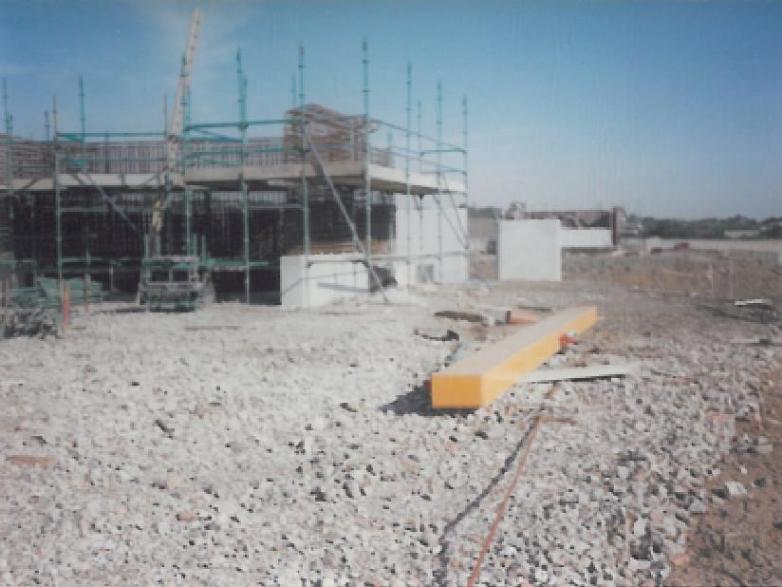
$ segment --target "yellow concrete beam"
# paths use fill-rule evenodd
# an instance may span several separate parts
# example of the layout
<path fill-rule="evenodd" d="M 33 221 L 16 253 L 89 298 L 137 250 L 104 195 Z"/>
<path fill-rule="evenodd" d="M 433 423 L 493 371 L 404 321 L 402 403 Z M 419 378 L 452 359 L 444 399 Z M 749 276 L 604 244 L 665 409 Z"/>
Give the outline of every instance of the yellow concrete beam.
<path fill-rule="evenodd" d="M 576 307 L 559 312 L 535 324 L 523 327 L 517 332 L 432 375 L 432 408 L 478 408 L 489 404 L 518 381 L 522 375 L 534 370 L 551 356 L 561 349 L 560 336 L 571 332 L 580 333 L 592 327 L 597 322 L 597 309 L 593 307 Z"/>

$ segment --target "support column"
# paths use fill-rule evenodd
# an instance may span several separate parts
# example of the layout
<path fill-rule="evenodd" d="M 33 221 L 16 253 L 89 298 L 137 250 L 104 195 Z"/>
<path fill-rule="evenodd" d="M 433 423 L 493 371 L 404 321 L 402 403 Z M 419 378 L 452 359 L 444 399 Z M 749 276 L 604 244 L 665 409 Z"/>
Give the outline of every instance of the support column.
<path fill-rule="evenodd" d="M 406 190 L 405 205 L 407 226 L 406 231 L 407 261 L 407 286 L 409 290 L 412 279 L 412 253 L 411 248 L 412 244 L 411 233 L 411 219 L 412 203 L 411 198 L 410 165 L 411 133 L 411 112 L 412 90 L 412 65 L 408 61 L 407 68 L 406 99 L 406 151 L 405 158 Z"/>
<path fill-rule="evenodd" d="M 306 175 L 306 167 L 307 163 L 306 152 L 306 126 L 304 73 L 305 65 L 304 60 L 305 54 L 303 46 L 299 45 L 299 106 L 300 144 L 302 164 L 301 167 L 301 175 L 303 230 L 303 246 L 306 266 L 308 256 L 310 255 L 310 224 L 309 219 L 310 215 L 309 202 L 308 183 Z"/>
<path fill-rule="evenodd" d="M 80 155 L 81 159 L 80 163 L 80 167 L 83 171 L 86 167 L 86 126 L 85 103 L 84 85 L 82 75 L 79 78 L 79 94 L 80 116 L 80 128 L 81 132 L 80 139 Z"/>
<path fill-rule="evenodd" d="M 243 220 L 243 251 L 245 275 L 244 277 L 245 295 L 245 300 L 248 305 L 250 302 L 250 256 L 249 233 L 249 213 L 248 190 L 245 178 L 246 148 L 246 134 L 247 130 L 246 111 L 246 95 L 247 81 L 243 73 L 241 57 L 241 53 L 237 51 L 237 73 L 239 97 L 240 131 L 241 141 L 240 164 L 240 178 L 242 198 Z"/>
<path fill-rule="evenodd" d="M 422 104 L 421 100 L 417 100 L 417 137 L 418 169 L 420 174 L 423 169 L 422 134 Z M 423 208 L 423 200 L 420 200 L 418 208 L 419 222 L 419 253 L 422 253 L 424 249 L 423 244 L 423 217 L 424 213 Z"/>
<path fill-rule="evenodd" d="M 311 252 L 310 233 L 310 214 L 308 184 L 306 173 L 307 160 L 306 153 L 306 140 L 307 124 L 305 110 L 305 83 L 304 79 L 305 61 L 305 53 L 303 45 L 300 44 L 298 69 L 299 75 L 298 93 L 299 101 L 299 122 L 301 169 L 301 202 L 302 214 L 303 248 L 304 299 L 305 305 L 309 303 L 309 257 Z"/>
<path fill-rule="evenodd" d="M 53 182 L 55 194 L 56 245 L 56 258 L 58 282 L 61 300 L 63 298 L 64 292 L 62 255 L 62 236 L 61 213 L 61 191 L 59 181 L 59 172 L 58 131 L 58 122 L 56 97 L 53 97 L 52 119 L 53 123 L 53 143 L 54 171 Z"/>
<path fill-rule="evenodd" d="M 469 279 L 471 275 L 471 248 L 469 228 L 470 219 L 469 216 L 469 196 L 468 173 L 468 107 L 467 96 L 464 95 L 462 101 L 463 129 L 463 162 L 464 200 L 466 219 L 465 251 L 467 267 L 467 278 Z"/>
<path fill-rule="evenodd" d="M 364 123 L 364 135 L 365 139 L 364 150 L 364 171 L 365 205 L 365 237 L 366 247 L 365 252 L 368 276 L 369 277 L 372 260 L 372 236 L 371 231 L 372 197 L 371 178 L 370 174 L 371 154 L 370 122 L 369 113 L 369 61 L 367 40 L 362 43 L 363 87 Z M 368 277 L 368 284 L 371 282 Z"/>
<path fill-rule="evenodd" d="M 443 283 L 443 263 L 444 259 L 443 254 L 443 211 L 442 202 L 440 197 L 442 182 L 442 83 L 438 80 L 437 87 L 437 117 L 436 121 L 437 129 L 437 145 L 436 162 L 437 168 L 436 172 L 437 182 L 437 195 L 436 200 L 438 211 L 438 246 L 439 280 Z"/>

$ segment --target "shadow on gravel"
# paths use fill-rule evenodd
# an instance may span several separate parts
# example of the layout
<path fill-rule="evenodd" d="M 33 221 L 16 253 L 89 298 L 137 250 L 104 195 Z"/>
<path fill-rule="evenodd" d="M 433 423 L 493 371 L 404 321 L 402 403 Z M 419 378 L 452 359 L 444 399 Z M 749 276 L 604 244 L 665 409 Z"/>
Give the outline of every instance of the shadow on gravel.
<path fill-rule="evenodd" d="M 451 558 L 451 535 L 462 520 L 480 506 L 483 501 L 494 489 L 503 477 L 511 468 L 521 450 L 527 442 L 534 427 L 530 424 L 527 429 L 512 451 L 506 458 L 503 465 L 482 491 L 468 503 L 466 507 L 453 518 L 445 527 L 439 541 L 441 550 L 437 558 L 437 568 L 433 573 L 435 585 L 444 586 L 449 584 L 448 575 Z M 467 565 L 466 570 L 471 571 L 472 561 L 461 561 Z"/>
<path fill-rule="evenodd" d="M 415 414 L 428 417 L 445 417 L 464 416 L 475 411 L 470 409 L 433 409 L 431 406 L 431 399 L 430 394 L 423 384 L 413 388 L 411 391 L 399 396 L 394 401 L 379 407 L 382 412 L 390 412 L 400 416 L 410 414 Z"/>

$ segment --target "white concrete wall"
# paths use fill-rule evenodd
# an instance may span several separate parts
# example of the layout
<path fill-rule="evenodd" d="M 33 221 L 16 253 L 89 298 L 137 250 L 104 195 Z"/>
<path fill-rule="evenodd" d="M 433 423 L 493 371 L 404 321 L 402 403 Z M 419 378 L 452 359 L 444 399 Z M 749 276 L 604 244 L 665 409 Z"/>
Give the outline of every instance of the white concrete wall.
<path fill-rule="evenodd" d="M 562 227 L 560 234 L 560 240 L 562 248 L 577 248 L 581 249 L 596 248 L 609 248 L 613 247 L 611 230 L 602 228 L 587 228 L 575 229 Z"/>
<path fill-rule="evenodd" d="M 304 257 L 300 255 L 284 256 L 280 258 L 280 276 L 281 304 L 286 307 L 310 307 L 326 305 L 335 301 L 368 293 L 368 273 L 364 264 L 348 260 L 356 256 L 352 254 L 319 254 L 309 256 L 310 264 L 309 269 L 305 268 Z"/>
<path fill-rule="evenodd" d="M 410 250 L 412 259 L 409 270 L 411 284 L 432 281 L 440 283 L 461 283 L 469 279 L 469 264 L 465 250 L 468 236 L 468 218 L 466 209 L 455 209 L 447 196 L 442 196 L 442 221 L 437 217 L 441 214 L 431 196 L 424 196 L 421 210 L 413 206 L 408 215 L 405 196 L 397 196 L 396 201 L 397 207 L 395 221 L 396 230 L 394 248 L 395 256 L 404 258 L 395 262 L 397 282 L 401 285 L 408 283 L 408 264 L 405 258 Z M 439 260 L 442 251 L 442 264 Z"/>
<path fill-rule="evenodd" d="M 520 279 L 534 281 L 561 281 L 561 227 L 559 219 L 532 219 L 530 220 L 501 220 L 499 224 L 498 243 L 498 280 Z"/>
<path fill-rule="evenodd" d="M 446 283 L 461 283 L 469 279 L 469 262 L 465 248 L 468 231 L 467 209 L 454 209 L 448 197 L 443 197 L 443 218 L 439 219 L 440 212 L 431 196 L 424 196 L 420 210 L 413 206 L 408 217 L 405 196 L 396 196 L 397 206 L 395 221 L 395 233 L 391 249 L 393 263 L 380 257 L 375 261 L 379 265 L 392 268 L 399 287 L 425 282 Z M 368 273 L 363 263 L 351 261 L 358 255 L 353 254 L 309 255 L 310 267 L 306 269 L 302 255 L 283 256 L 280 260 L 281 305 L 289 307 L 311 307 L 325 305 L 338 300 L 367 294 L 368 288 Z M 411 263 L 407 262 L 408 248 L 411 254 Z"/>

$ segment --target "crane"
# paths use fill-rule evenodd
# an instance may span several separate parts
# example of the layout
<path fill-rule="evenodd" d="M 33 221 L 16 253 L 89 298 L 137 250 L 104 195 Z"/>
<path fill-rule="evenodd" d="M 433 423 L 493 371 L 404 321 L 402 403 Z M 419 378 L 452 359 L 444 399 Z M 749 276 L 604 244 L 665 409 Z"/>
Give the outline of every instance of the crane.
<path fill-rule="evenodd" d="M 177 169 L 177 160 L 181 145 L 181 138 L 184 128 L 184 101 L 189 92 L 191 75 L 203 17 L 201 12 L 197 7 L 192 13 L 186 47 L 183 55 L 178 83 L 168 129 L 166 129 L 166 164 L 165 168 L 166 182 L 166 193 L 161 195 L 154 203 L 150 231 L 150 246 L 156 247 L 162 227 L 163 219 L 163 213 L 167 205 L 171 184 L 171 176 Z"/>
<path fill-rule="evenodd" d="M 210 301 L 214 298 L 214 290 L 209 274 L 201 274 L 197 257 L 190 256 L 189 250 L 185 255 L 174 255 L 162 256 L 159 245 L 164 213 L 170 198 L 174 174 L 180 171 L 178 162 L 184 130 L 185 102 L 189 95 L 190 81 L 202 20 L 202 12 L 197 8 L 192 12 L 186 48 L 182 58 L 180 73 L 171 116 L 166 131 L 165 189 L 154 202 L 149 230 L 149 246 L 151 254 L 142 261 L 137 299 L 149 309 L 194 309 L 202 303 Z"/>

